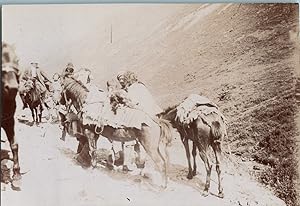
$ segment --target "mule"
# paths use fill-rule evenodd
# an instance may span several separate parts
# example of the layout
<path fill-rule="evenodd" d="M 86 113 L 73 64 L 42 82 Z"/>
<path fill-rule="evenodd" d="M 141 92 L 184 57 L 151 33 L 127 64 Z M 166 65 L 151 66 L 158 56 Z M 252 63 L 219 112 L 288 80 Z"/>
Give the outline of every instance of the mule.
<path fill-rule="evenodd" d="M 19 146 L 15 136 L 15 121 L 14 117 L 16 109 L 16 96 L 18 91 L 19 79 L 18 59 L 12 46 L 2 42 L 2 85 L 1 83 L 2 89 L 2 107 L 1 126 L 4 130 L 8 139 L 13 156 L 13 166 L 12 187 L 17 190 L 20 189 L 20 183 L 21 177 L 19 161 Z"/>
<path fill-rule="evenodd" d="M 43 109 L 41 97 L 41 92 L 34 82 L 31 80 L 27 80 L 24 84 L 26 91 L 24 99 L 25 99 L 25 102 L 29 107 L 30 108 L 33 120 L 33 122 L 39 123 L 41 122 Z"/>
<path fill-rule="evenodd" d="M 94 165 L 95 161 L 95 152 L 97 148 L 97 141 L 100 135 L 100 134 L 110 140 L 122 142 L 137 140 L 144 148 L 146 152 L 151 158 L 154 162 L 157 168 L 162 176 L 163 181 L 162 186 L 165 188 L 167 185 L 167 169 L 169 161 L 168 152 L 167 148 L 170 144 L 172 140 L 171 132 L 172 128 L 171 124 L 167 120 L 156 118 L 158 119 L 153 119 L 151 125 L 142 124 L 141 129 L 133 128 L 127 128 L 117 129 L 111 126 L 105 125 L 83 125 L 83 129 L 84 133 L 87 138 L 87 142 L 89 147 L 91 156 L 91 160 Z M 74 106 L 79 114 L 80 113 L 86 97 L 88 92 L 87 88 L 78 81 L 72 78 L 66 77 L 63 83 L 64 95 L 62 95 L 62 99 L 61 103 L 71 102 Z"/>
<path fill-rule="evenodd" d="M 212 123 L 213 124 L 209 125 L 199 116 L 193 121 L 188 124 L 184 124 L 180 122 L 177 118 L 177 110 L 176 106 L 166 109 L 161 115 L 161 117 L 170 121 L 173 127 L 177 129 L 179 133 L 186 152 L 186 155 L 188 163 L 188 173 L 187 178 L 192 179 L 196 174 L 196 159 L 197 149 L 199 150 L 199 154 L 205 165 L 206 171 L 206 181 L 204 191 L 204 196 L 207 196 L 210 186 L 210 179 L 212 167 L 208 154 L 209 146 L 213 149 L 216 161 L 216 169 L 218 177 L 218 196 L 223 199 L 224 195 L 221 180 L 221 168 L 222 146 L 223 138 L 227 135 L 226 130 L 225 124 L 220 115 L 215 113 L 209 114 L 211 119 L 213 119 Z M 193 147 L 192 152 L 194 164 L 192 169 L 190 155 L 189 145 L 188 143 L 190 139 L 193 143 Z"/>

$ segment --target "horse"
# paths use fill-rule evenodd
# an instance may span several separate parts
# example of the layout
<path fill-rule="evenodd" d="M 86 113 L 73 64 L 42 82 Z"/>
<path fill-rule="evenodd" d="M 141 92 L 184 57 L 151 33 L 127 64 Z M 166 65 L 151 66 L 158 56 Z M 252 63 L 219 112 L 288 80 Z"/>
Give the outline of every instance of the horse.
<path fill-rule="evenodd" d="M 16 97 L 18 90 L 20 73 L 18 67 L 18 59 L 12 46 L 6 43 L 2 42 L 2 109 L 1 126 L 6 133 L 7 138 L 10 144 L 10 146 L 13 156 L 13 165 L 12 188 L 18 190 L 20 189 L 21 177 L 19 162 L 19 156 L 18 151 L 19 147 L 15 137 L 15 122 L 14 117 L 16 109 Z"/>
<path fill-rule="evenodd" d="M 210 146 L 213 149 L 216 160 L 216 169 L 218 176 L 218 188 L 219 194 L 217 195 L 221 198 L 225 197 L 224 196 L 223 189 L 221 182 L 221 170 L 222 144 L 223 138 L 227 135 L 225 123 L 219 114 L 215 113 L 208 114 L 212 121 L 211 126 L 199 116 L 188 124 L 184 124 L 178 120 L 177 115 L 177 105 L 169 108 L 160 114 L 161 118 L 169 120 L 174 128 L 176 128 L 179 133 L 186 152 L 186 155 L 188 163 L 188 173 L 187 178 L 192 179 L 196 174 L 196 153 L 198 148 L 200 157 L 203 161 L 205 165 L 206 171 L 206 181 L 203 195 L 207 197 L 210 185 L 210 178 L 212 166 L 208 154 L 208 150 Z M 194 163 L 193 169 L 192 171 L 190 156 L 189 144 L 188 143 L 190 139 L 193 143 L 193 147 L 192 152 Z"/>
<path fill-rule="evenodd" d="M 27 80 L 24 84 L 25 90 L 25 94 L 24 98 L 25 102 L 29 107 L 30 108 L 33 120 L 33 122 L 40 123 L 41 121 L 43 109 L 41 97 L 42 93 L 41 94 L 41 89 L 39 89 L 38 83 L 31 80 Z"/>
<path fill-rule="evenodd" d="M 95 162 L 95 152 L 97 148 L 97 141 L 100 135 L 100 134 L 110 140 L 122 142 L 132 141 L 137 140 L 144 148 L 146 152 L 152 159 L 160 172 L 162 176 L 163 181 L 162 186 L 165 188 L 167 185 L 167 169 L 169 160 L 167 147 L 170 146 L 172 140 L 172 136 L 171 132 L 172 128 L 171 124 L 167 120 L 156 118 L 158 119 L 152 119 L 151 125 L 142 124 L 141 129 L 133 128 L 123 128 L 117 129 L 111 126 L 107 125 L 96 125 L 92 124 L 88 125 L 83 125 L 84 134 L 87 138 L 87 142 L 90 150 L 92 164 Z M 65 94 L 61 96 L 66 99 L 62 100 L 61 103 L 66 103 L 70 100 L 78 112 L 82 111 L 82 106 L 85 101 L 88 92 L 87 88 L 78 81 L 72 78 L 65 78 L 64 85 Z"/>

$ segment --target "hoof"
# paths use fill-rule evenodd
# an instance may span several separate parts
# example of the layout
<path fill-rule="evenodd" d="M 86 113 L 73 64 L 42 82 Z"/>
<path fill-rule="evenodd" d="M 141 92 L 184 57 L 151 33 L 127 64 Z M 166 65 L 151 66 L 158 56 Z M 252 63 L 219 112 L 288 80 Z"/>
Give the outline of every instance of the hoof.
<path fill-rule="evenodd" d="M 92 168 L 96 168 L 97 166 L 97 161 L 96 160 L 92 160 L 91 163 Z"/>
<path fill-rule="evenodd" d="M 114 169 L 114 165 L 110 163 L 109 164 L 107 161 L 106 166 L 109 170 L 113 170 Z"/>
<path fill-rule="evenodd" d="M 208 194 L 208 190 L 204 190 L 202 195 L 205 197 L 207 197 L 209 193 Z"/>
<path fill-rule="evenodd" d="M 160 187 L 160 191 L 163 191 L 167 189 L 167 185 L 161 185 Z"/>
<path fill-rule="evenodd" d="M 127 165 L 123 165 L 122 170 L 122 171 L 128 173 L 126 172 L 130 172 L 134 170 L 129 169 Z"/>
<path fill-rule="evenodd" d="M 223 192 L 219 192 L 218 197 L 220 198 L 224 198 L 224 193 Z"/>
<path fill-rule="evenodd" d="M 193 174 L 190 173 L 187 175 L 187 179 L 192 179 L 193 178 Z"/>
<path fill-rule="evenodd" d="M 11 183 L 11 185 L 12 189 L 16 191 L 20 191 L 21 189 L 21 178 L 14 178 Z"/>
<path fill-rule="evenodd" d="M 197 171 L 195 169 L 193 172 L 193 176 L 196 176 L 197 175 Z"/>

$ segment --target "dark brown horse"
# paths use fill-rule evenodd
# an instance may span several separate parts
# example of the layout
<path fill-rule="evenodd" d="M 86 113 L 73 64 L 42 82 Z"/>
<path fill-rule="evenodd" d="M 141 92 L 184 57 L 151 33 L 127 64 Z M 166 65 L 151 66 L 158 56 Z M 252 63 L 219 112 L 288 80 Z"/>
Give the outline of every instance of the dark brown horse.
<path fill-rule="evenodd" d="M 20 182 L 21 178 L 19 162 L 18 153 L 18 144 L 15 137 L 15 130 L 14 132 L 15 123 L 14 116 L 16 108 L 16 100 L 15 100 L 18 90 L 19 79 L 18 60 L 13 48 L 9 45 L 2 42 L 2 85 L 1 83 L 2 89 L 2 107 L 1 126 L 6 133 L 12 151 L 13 157 L 13 170 L 12 185 L 13 189 L 20 189 Z"/>
<path fill-rule="evenodd" d="M 97 148 L 97 141 L 99 137 L 99 134 L 111 140 L 123 142 L 128 141 L 138 140 L 144 148 L 147 153 L 152 159 L 161 173 L 163 181 L 162 186 L 165 187 L 167 186 L 167 170 L 169 158 L 168 155 L 167 148 L 170 144 L 172 139 L 171 132 L 172 127 L 170 123 L 166 120 L 161 119 L 157 119 L 153 120 L 151 125 L 142 124 L 141 129 L 131 128 L 117 129 L 110 126 L 106 126 L 100 127 L 96 125 L 84 125 L 84 133 L 88 140 L 88 144 L 91 152 L 92 164 L 95 158 L 94 152 Z M 62 103 L 70 101 L 79 113 L 82 109 L 82 106 L 87 96 L 88 90 L 79 82 L 74 79 L 70 78 L 66 78 L 63 82 L 64 93 L 63 97 L 65 97 L 67 101 L 63 100 L 61 101 Z"/>
<path fill-rule="evenodd" d="M 224 198 L 223 189 L 221 182 L 221 148 L 223 139 L 226 134 L 226 127 L 223 119 L 219 114 L 215 113 L 208 114 L 212 120 L 211 126 L 199 116 L 188 124 L 184 124 L 179 121 L 177 117 L 177 107 L 171 107 L 161 114 L 161 117 L 171 121 L 172 126 L 177 129 L 181 137 L 181 139 L 184 145 L 188 162 L 188 166 L 189 170 L 187 178 L 192 179 L 196 174 L 196 152 L 198 147 L 200 156 L 203 161 L 204 162 L 207 174 L 206 178 L 206 182 L 204 190 L 204 196 L 208 195 L 210 184 L 210 180 L 212 165 L 209 158 L 208 153 L 209 146 L 213 148 L 216 160 L 216 169 L 218 176 L 218 183 L 219 197 Z M 193 143 L 193 148 L 192 153 L 194 161 L 194 167 L 192 171 L 190 156 L 189 144 L 188 143 L 190 139 Z M 206 105 L 202 105 L 202 107 L 206 107 Z"/>
<path fill-rule="evenodd" d="M 59 112 L 60 117 L 63 127 L 64 125 L 63 132 L 61 139 L 64 140 L 67 133 L 72 136 L 76 137 L 79 142 L 78 148 L 77 149 L 77 153 L 80 153 L 83 147 L 87 143 L 87 139 L 83 133 L 83 129 L 84 127 L 80 120 L 80 116 L 84 101 L 86 98 L 88 90 L 82 83 L 72 77 L 61 77 L 61 84 L 62 88 L 61 97 L 59 103 L 66 106 L 66 113 Z M 72 105 L 75 107 L 76 113 L 70 111 Z"/>
<path fill-rule="evenodd" d="M 42 94 L 38 87 L 36 86 L 36 82 L 35 82 L 31 80 L 27 80 L 24 84 L 25 84 L 24 86 L 26 90 L 25 99 L 25 103 L 30 106 L 29 107 L 31 111 L 33 120 L 33 122 L 40 123 L 41 121 L 43 109 L 41 97 Z"/>

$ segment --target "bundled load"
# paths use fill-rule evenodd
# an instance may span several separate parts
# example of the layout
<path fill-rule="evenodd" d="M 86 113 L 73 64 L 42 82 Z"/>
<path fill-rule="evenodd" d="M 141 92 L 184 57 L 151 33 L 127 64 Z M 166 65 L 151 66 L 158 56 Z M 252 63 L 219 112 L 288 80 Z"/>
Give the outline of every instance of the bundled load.
<path fill-rule="evenodd" d="M 102 91 L 95 87 L 90 88 L 85 103 L 83 107 L 83 124 L 94 124 L 100 126 L 111 126 L 115 128 L 125 128 L 123 127 L 141 129 L 142 124 L 146 124 L 149 125 L 153 123 L 151 117 L 144 112 L 134 107 L 130 100 L 126 96 L 126 91 L 125 93 L 121 90 L 117 90 L 109 94 Z"/>
<path fill-rule="evenodd" d="M 211 124 L 213 120 L 212 114 L 214 113 L 219 115 L 224 122 L 225 122 L 225 118 L 221 112 L 219 110 L 218 106 L 212 102 L 207 98 L 196 94 L 192 94 L 184 100 L 181 104 L 177 106 L 177 111 L 176 118 L 180 123 L 185 124 L 189 124 L 199 117 L 201 117 L 204 122 L 211 126 Z"/>

